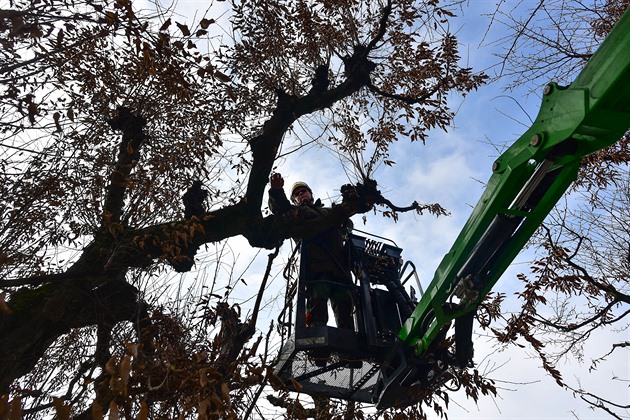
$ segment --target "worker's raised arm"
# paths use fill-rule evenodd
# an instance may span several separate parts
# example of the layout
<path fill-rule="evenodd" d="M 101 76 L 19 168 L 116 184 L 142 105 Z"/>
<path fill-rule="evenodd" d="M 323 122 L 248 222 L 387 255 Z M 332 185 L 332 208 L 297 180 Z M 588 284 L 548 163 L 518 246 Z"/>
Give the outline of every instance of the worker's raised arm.
<path fill-rule="evenodd" d="M 285 193 L 283 188 L 284 184 L 284 180 L 281 174 L 277 173 L 273 173 L 270 177 L 270 184 L 268 204 L 269 208 L 273 214 L 279 215 L 284 213 L 288 211 L 292 206 L 287 197 Z"/>

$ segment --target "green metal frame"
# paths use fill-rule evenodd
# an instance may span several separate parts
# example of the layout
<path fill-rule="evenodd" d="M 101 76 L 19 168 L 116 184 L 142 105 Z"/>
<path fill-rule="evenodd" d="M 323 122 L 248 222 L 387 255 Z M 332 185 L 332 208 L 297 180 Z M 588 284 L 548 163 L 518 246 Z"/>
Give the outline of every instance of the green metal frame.
<path fill-rule="evenodd" d="M 551 82 L 545 89 L 540 111 L 534 123 L 493 165 L 493 173 L 486 189 L 456 241 L 437 269 L 434 277 L 411 316 L 404 324 L 399 334 L 399 339 L 415 349 L 418 355 L 423 355 L 445 324 L 473 310 L 489 292 L 576 177 L 581 160 L 584 156 L 615 143 L 630 127 L 630 10 L 622 17 L 573 83 L 565 88 Z M 474 297 L 460 301 L 459 309 L 453 312 L 445 310 L 443 304 L 451 299 L 455 285 L 468 276 L 477 280 L 480 285 Z M 479 256 L 488 261 L 482 272 L 466 271 L 473 260 Z M 497 223 L 496 231 L 505 230 L 505 224 L 512 229 L 507 237 L 495 241 L 491 229 Z"/>

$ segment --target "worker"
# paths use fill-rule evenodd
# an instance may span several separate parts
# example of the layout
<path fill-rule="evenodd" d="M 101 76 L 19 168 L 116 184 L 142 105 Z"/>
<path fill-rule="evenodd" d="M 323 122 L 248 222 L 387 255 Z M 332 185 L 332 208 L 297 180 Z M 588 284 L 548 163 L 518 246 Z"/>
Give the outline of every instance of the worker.
<path fill-rule="evenodd" d="M 328 321 L 328 301 L 330 300 L 336 323 L 338 328 L 354 330 L 352 285 L 348 272 L 344 268 L 346 263 L 343 254 L 343 243 L 351 223 L 349 219 L 343 226 L 335 226 L 321 233 L 309 238 L 303 238 L 305 248 L 304 255 L 307 259 L 302 262 L 304 268 L 307 297 L 307 305 L 306 322 L 307 326 L 326 326 Z M 291 203 L 287 198 L 284 191 L 284 180 L 279 172 L 270 176 L 269 207 L 273 214 L 282 215 L 292 209 L 303 207 L 307 208 L 318 215 L 325 215 L 330 209 L 323 206 L 320 199 L 315 201 L 310 187 L 304 182 L 298 182 L 293 185 L 290 192 Z"/>

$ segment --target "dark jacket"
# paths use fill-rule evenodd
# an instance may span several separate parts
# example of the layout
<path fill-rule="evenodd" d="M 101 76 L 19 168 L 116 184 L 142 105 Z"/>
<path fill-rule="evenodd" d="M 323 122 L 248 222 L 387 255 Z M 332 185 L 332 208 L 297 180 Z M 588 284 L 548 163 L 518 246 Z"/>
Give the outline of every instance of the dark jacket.
<path fill-rule="evenodd" d="M 347 225 L 350 221 L 342 225 L 333 227 L 317 235 L 302 240 L 305 247 L 303 256 L 306 272 L 307 280 L 318 280 L 322 279 L 340 282 L 348 282 L 348 275 L 344 269 L 346 262 L 343 251 L 344 241 L 348 231 Z M 323 206 L 319 198 L 314 204 L 295 206 L 290 203 L 283 189 L 269 189 L 269 208 L 275 215 L 282 215 L 293 209 L 302 209 L 309 216 L 315 217 L 327 214 L 331 209 Z"/>

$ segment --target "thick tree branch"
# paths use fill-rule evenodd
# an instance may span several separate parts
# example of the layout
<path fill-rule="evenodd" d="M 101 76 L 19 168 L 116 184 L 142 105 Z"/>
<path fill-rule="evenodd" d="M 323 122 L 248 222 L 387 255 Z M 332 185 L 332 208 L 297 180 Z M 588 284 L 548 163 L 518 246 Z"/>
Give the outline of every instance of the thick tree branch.
<path fill-rule="evenodd" d="M 432 96 L 439 91 L 439 84 L 436 84 L 432 89 L 428 91 L 424 94 L 416 97 L 412 97 L 393 93 L 388 93 L 384 91 L 370 83 L 368 87 L 373 93 L 392 99 L 400 101 L 405 103 L 411 105 L 422 103 L 429 99 Z"/>
<path fill-rule="evenodd" d="M 365 74 L 358 70 L 354 73 L 349 74 L 346 80 L 335 88 L 321 92 L 315 90 L 303 97 L 298 97 L 279 93 L 276 108 L 272 116 L 263 126 L 262 133 L 249 141 L 252 152 L 253 160 L 245 197 L 245 201 L 253 214 L 259 214 L 265 192 L 266 184 L 275 161 L 278 149 L 285 133 L 296 120 L 302 116 L 331 107 L 334 103 L 359 91 L 362 87 L 366 86 L 369 79 L 365 80 Z"/>
<path fill-rule="evenodd" d="M 116 279 L 109 281 L 102 277 L 99 282 L 105 285 L 94 290 L 85 289 L 74 283 L 70 285 L 45 285 L 35 289 L 20 289 L 12 295 L 9 304 L 12 310 L 11 314 L 0 313 L 0 392 L 6 392 L 11 382 L 30 371 L 52 343 L 61 335 L 67 333 L 71 329 L 90 325 L 105 324 L 113 325 L 119 321 L 135 319 L 137 304 L 137 289 L 123 281 Z"/>
<path fill-rule="evenodd" d="M 376 66 L 368 60 L 368 54 L 384 36 L 391 11 L 391 0 L 383 9 L 379 25 L 379 29 L 367 47 L 357 46 L 353 55 L 345 59 L 346 75 L 346 81 L 329 90 L 313 89 L 306 96 L 298 97 L 279 92 L 276 108 L 271 117 L 263 126 L 262 134 L 250 140 L 253 157 L 253 161 L 247 187 L 245 199 L 253 214 L 259 212 L 265 192 L 265 187 L 283 137 L 286 132 L 295 121 L 302 116 L 331 107 L 335 103 L 357 92 L 362 88 L 371 84 L 369 74 Z"/>
<path fill-rule="evenodd" d="M 381 17 L 379 21 L 379 25 L 377 33 L 367 46 L 367 50 L 368 52 L 374 49 L 378 43 L 382 40 L 385 34 L 387 27 L 388 20 L 391 14 L 392 8 L 392 1 L 388 0 L 387 4 L 383 7 Z"/>
<path fill-rule="evenodd" d="M 117 160 L 110 176 L 104 207 L 104 221 L 105 225 L 112 223 L 120 223 L 127 185 L 128 178 L 132 170 L 136 165 L 140 158 L 140 148 L 144 141 L 144 137 L 143 128 L 146 122 L 141 116 L 133 114 L 129 108 L 122 107 L 117 110 L 118 114 L 109 122 L 112 129 L 122 131 L 122 137 L 119 147 Z"/>
<path fill-rule="evenodd" d="M 84 276 L 84 273 L 75 273 L 66 271 L 68 272 L 27 277 L 16 279 L 7 279 L 0 281 L 0 288 L 10 288 L 31 285 L 40 285 L 46 283 L 55 283 L 64 282 Z"/>
<path fill-rule="evenodd" d="M 356 186 L 347 185 L 342 187 L 344 197 L 342 203 L 333 207 L 332 211 L 322 216 L 306 208 L 281 216 L 273 215 L 258 219 L 252 219 L 244 202 L 207 213 L 200 218 L 194 217 L 188 220 L 156 225 L 141 229 L 126 229 L 117 239 L 107 235 L 101 236 L 86 248 L 78 261 L 65 273 L 37 276 L 21 279 L 3 280 L 2 287 L 12 287 L 30 284 L 69 282 L 80 279 L 94 287 L 99 284 L 91 282 L 101 279 L 97 274 L 105 275 L 105 278 L 133 267 L 145 267 L 160 259 L 167 261 L 178 271 L 188 271 L 193 266 L 195 253 L 201 245 L 240 235 L 246 236 L 252 246 L 272 249 L 283 240 L 290 238 L 302 238 L 316 235 L 331 227 L 342 223 L 353 215 L 366 212 L 372 208 L 373 204 L 384 200 L 374 183 L 366 187 L 360 183 Z"/>

